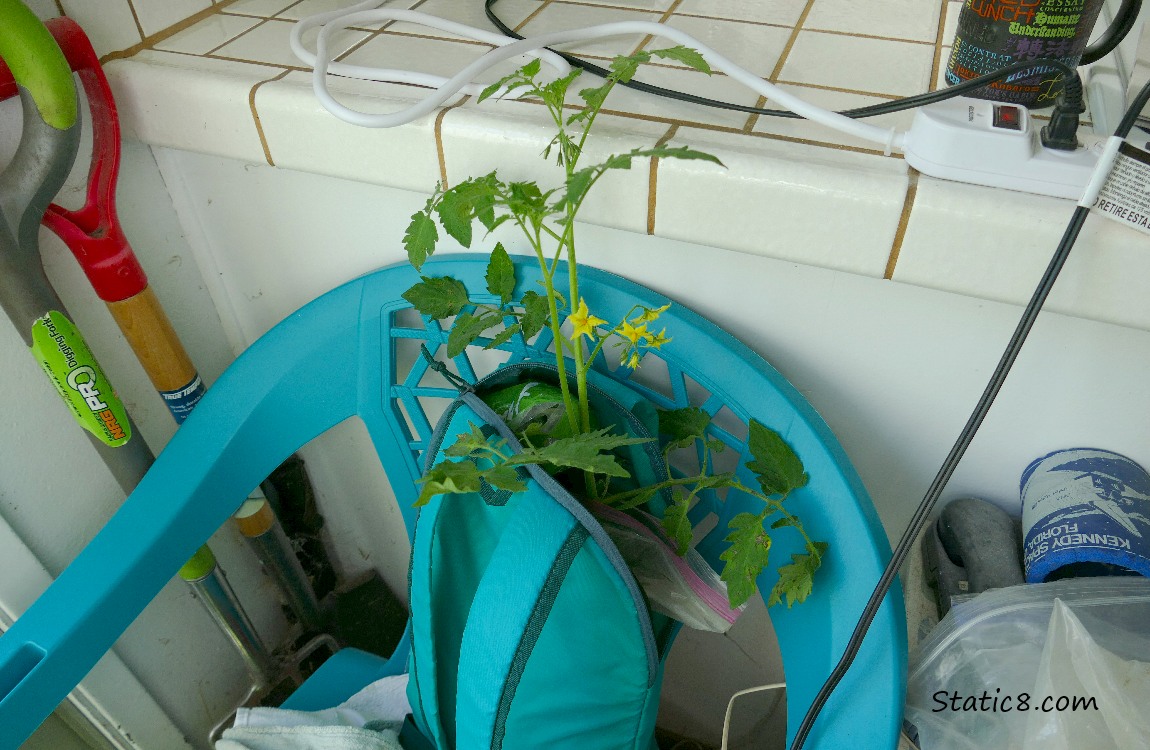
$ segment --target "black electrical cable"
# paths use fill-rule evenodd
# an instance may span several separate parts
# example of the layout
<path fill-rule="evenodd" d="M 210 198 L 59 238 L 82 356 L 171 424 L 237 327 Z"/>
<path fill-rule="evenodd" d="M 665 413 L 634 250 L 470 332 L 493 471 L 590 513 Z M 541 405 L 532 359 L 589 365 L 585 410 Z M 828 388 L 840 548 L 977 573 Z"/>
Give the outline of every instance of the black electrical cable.
<path fill-rule="evenodd" d="M 1096 62 L 1109 53 L 1119 45 L 1129 33 L 1137 20 L 1141 7 L 1141 0 L 1124 0 L 1116 13 L 1114 19 L 1103 36 L 1084 50 L 1079 64 L 1084 65 Z"/>
<path fill-rule="evenodd" d="M 939 497 L 992 405 L 1066 260 L 1089 212 L 1088 207 L 1078 206 L 1075 211 L 1047 268 L 1032 296 L 991 378 L 959 437 L 944 461 L 895 550 L 859 619 L 842 657 L 816 696 L 798 728 L 790 750 L 801 750 L 822 708 L 851 665 L 881 604 Z M 1115 136 L 1124 138 L 1129 134 L 1141 112 L 1150 100 L 1150 82 L 1138 93 L 1115 132 Z"/>
<path fill-rule="evenodd" d="M 844 111 L 837 113 L 855 119 L 876 116 L 924 106 L 958 96 L 1009 76 L 1019 71 L 1038 66 L 1048 66 L 1059 70 L 1070 79 L 1078 79 L 1076 68 L 1055 59 L 1041 58 L 1036 60 L 1018 61 L 991 73 L 936 91 Z M 656 86 L 633 79 L 621 85 L 632 89 L 672 99 L 711 107 L 760 115 L 798 119 L 802 117 L 789 110 L 766 109 L 720 101 Z M 568 54 L 552 50 L 573 66 L 601 77 L 607 77 L 609 70 Z M 485 11 L 489 20 L 505 35 L 518 39 L 524 38 L 505 24 L 494 12 L 493 7 L 498 0 L 485 0 Z"/>

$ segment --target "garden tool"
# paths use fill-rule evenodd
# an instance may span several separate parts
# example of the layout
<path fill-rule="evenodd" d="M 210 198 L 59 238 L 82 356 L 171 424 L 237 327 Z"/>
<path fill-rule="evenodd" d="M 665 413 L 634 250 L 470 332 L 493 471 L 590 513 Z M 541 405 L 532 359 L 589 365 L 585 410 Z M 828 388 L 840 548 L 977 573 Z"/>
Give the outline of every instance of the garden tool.
<path fill-rule="evenodd" d="M 80 133 L 77 94 L 67 60 L 44 25 L 18 0 L 0 0 L 0 55 L 11 69 L 23 107 L 22 139 L 11 162 L 0 175 L 0 304 L 121 487 L 130 493 L 155 459 L 44 273 L 38 247 L 39 224 L 51 200 L 64 183 L 77 153 Z M 208 548 L 205 544 L 179 572 L 220 627 L 239 650 L 258 688 L 271 683 L 273 661 Z"/>
<path fill-rule="evenodd" d="M 53 203 L 49 206 L 42 222 L 64 241 L 81 265 L 94 290 L 104 302 L 177 423 L 182 423 L 207 389 L 172 326 L 122 230 L 115 208 L 115 192 L 121 147 L 119 125 L 114 98 L 90 41 L 78 24 L 67 18 L 56 18 L 46 23 L 83 85 L 93 122 L 93 143 L 85 206 L 73 212 Z M 238 529 L 245 536 L 277 584 L 303 629 L 314 632 L 322 628 L 318 601 L 284 531 L 262 491 L 257 489 L 234 517 Z M 4 97 L 4 70 L 0 66 L 0 98 Z"/>

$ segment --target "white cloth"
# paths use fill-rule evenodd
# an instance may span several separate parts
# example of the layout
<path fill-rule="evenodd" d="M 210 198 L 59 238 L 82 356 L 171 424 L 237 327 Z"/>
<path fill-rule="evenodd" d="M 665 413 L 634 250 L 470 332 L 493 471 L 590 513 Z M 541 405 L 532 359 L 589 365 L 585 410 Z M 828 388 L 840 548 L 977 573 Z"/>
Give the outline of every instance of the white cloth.
<path fill-rule="evenodd" d="M 292 727 L 247 727 L 227 729 L 216 745 L 216 750 L 402 750 L 396 732 L 389 730 L 378 731 L 346 726 L 296 726 Z"/>
<path fill-rule="evenodd" d="M 409 676 L 405 673 L 378 680 L 369 684 L 342 704 L 333 708 L 315 712 L 307 712 L 263 707 L 238 709 L 234 727 L 342 726 L 363 727 L 368 724 L 385 723 L 401 724 L 411 710 L 406 693 Z"/>
<path fill-rule="evenodd" d="M 262 707 L 239 709 L 233 727 L 225 731 L 216 745 L 216 750 L 401 750 L 397 733 L 406 715 L 411 712 L 406 693 L 408 675 L 404 674 L 382 679 L 370 684 L 338 706 L 318 712 L 311 712 Z"/>

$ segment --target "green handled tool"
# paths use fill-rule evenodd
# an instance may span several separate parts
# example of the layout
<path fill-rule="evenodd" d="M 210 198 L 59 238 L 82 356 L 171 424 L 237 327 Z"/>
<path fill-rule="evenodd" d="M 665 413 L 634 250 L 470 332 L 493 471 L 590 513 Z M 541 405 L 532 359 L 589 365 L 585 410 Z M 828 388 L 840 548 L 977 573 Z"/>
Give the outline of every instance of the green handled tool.
<path fill-rule="evenodd" d="M 155 460 L 44 273 L 38 246 L 39 225 L 53 197 L 64 183 L 77 154 L 80 134 L 77 95 L 69 64 L 48 30 L 20 0 L 0 0 L 0 55 L 12 70 L 24 110 L 20 143 L 11 162 L 0 175 L 0 304 L 121 487 L 129 493 Z M 215 561 L 212 551 L 204 546 L 179 573 L 195 589 L 201 602 L 241 653 L 258 689 L 270 684 L 274 663 Z"/>

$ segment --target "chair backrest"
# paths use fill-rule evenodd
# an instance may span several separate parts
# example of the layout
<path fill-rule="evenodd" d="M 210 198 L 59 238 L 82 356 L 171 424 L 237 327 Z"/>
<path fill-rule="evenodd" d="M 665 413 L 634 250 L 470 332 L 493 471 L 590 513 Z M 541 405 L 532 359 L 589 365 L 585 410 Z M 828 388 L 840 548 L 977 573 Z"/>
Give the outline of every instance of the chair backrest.
<path fill-rule="evenodd" d="M 0 639 L 0 750 L 17 747 L 71 690 L 196 549 L 225 521 L 249 492 L 295 450 L 350 416 L 359 416 L 367 427 L 411 536 L 421 453 L 428 445 L 437 415 L 458 393 L 438 380 L 418 354 L 420 343 L 435 352 L 446 346 L 448 329 L 417 317 L 401 296 L 420 277 L 405 265 L 382 269 L 345 284 L 301 308 L 254 343 L 220 378 L 116 515 L 39 600 Z M 674 304 L 660 319 L 674 341 L 635 372 L 602 366 L 603 373 L 626 382 L 663 409 L 695 405 L 715 416 L 711 434 L 731 447 L 724 453 L 745 463 L 747 422 L 753 418 L 778 431 L 803 459 L 811 481 L 788 500 L 813 537 L 831 542 L 812 596 L 801 606 L 771 610 L 787 681 L 788 732 L 790 736 L 845 646 L 851 630 L 891 550 L 866 491 L 832 433 L 803 397 L 759 355 L 698 315 Z M 826 748 L 894 746 L 901 718 L 905 680 L 906 634 L 901 593 L 889 594 L 853 667 L 825 709 L 806 746 Z M 671 300 L 629 281 L 595 269 L 580 268 L 580 290 L 598 316 L 620 320 L 636 303 L 655 309 Z M 502 363 L 549 357 L 550 335 L 546 330 L 531 343 L 515 336 L 496 352 L 481 352 L 482 341 L 452 361 L 457 372 L 471 382 Z M 751 498 L 704 494 L 690 515 L 695 524 L 714 513 L 719 523 L 699 549 L 717 568 L 728 518 L 754 508 Z M 486 257 L 473 255 L 432 259 L 422 273 L 457 277 L 480 301 L 486 293 Z M 780 565 L 802 546 L 785 527 L 774 532 L 773 561 L 762 577 L 768 591 Z M 516 258 L 517 296 L 536 288 L 540 273 L 533 258 Z"/>

